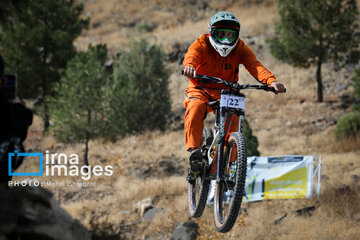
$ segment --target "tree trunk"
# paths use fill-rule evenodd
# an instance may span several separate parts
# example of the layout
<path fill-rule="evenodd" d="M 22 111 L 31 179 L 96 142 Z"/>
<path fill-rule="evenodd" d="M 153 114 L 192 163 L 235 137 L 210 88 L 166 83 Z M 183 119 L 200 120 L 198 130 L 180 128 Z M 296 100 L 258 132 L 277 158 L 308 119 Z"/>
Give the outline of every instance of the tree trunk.
<path fill-rule="evenodd" d="M 49 129 L 50 123 L 49 124 L 50 120 L 49 111 L 48 106 L 46 102 L 42 103 L 44 104 L 44 126 L 43 135 L 47 134 L 47 133 Z"/>
<path fill-rule="evenodd" d="M 85 145 L 84 160 L 84 165 L 88 166 L 89 165 L 88 158 L 88 148 L 89 138 L 89 134 L 87 130 L 86 134 Z"/>
<path fill-rule="evenodd" d="M 88 158 L 88 152 L 89 148 L 88 146 L 90 138 L 90 134 L 89 130 L 86 130 L 85 139 L 85 144 L 84 161 L 84 165 L 88 166 L 89 165 Z M 88 110 L 87 120 L 88 124 L 88 127 L 90 127 L 91 119 L 91 112 L 92 111 Z"/>
<path fill-rule="evenodd" d="M 48 88 L 48 80 L 46 74 L 46 69 L 48 68 L 47 63 L 48 52 L 47 41 L 45 37 L 43 39 L 43 56 L 42 63 L 43 67 L 42 72 L 42 90 L 44 117 L 44 124 L 43 135 L 45 136 L 47 133 L 49 129 L 50 123 L 50 115 L 48 107 L 47 99 L 49 89 Z M 45 16 L 43 20 L 45 25 L 48 26 L 46 17 Z"/>
<path fill-rule="evenodd" d="M 43 106 L 44 122 L 43 135 L 46 135 L 49 129 L 50 123 L 50 117 L 48 105 L 47 101 L 48 89 L 46 76 L 43 76 L 42 90 Z"/>
<path fill-rule="evenodd" d="M 319 48 L 317 64 L 316 77 L 317 84 L 318 102 L 323 102 L 323 86 L 322 81 L 321 70 L 324 54 L 323 43 L 323 39 L 321 34 L 319 37 Z"/>
<path fill-rule="evenodd" d="M 317 86 L 318 102 L 323 102 L 323 87 L 322 82 L 321 69 L 322 63 L 320 59 L 317 62 L 316 76 Z"/>

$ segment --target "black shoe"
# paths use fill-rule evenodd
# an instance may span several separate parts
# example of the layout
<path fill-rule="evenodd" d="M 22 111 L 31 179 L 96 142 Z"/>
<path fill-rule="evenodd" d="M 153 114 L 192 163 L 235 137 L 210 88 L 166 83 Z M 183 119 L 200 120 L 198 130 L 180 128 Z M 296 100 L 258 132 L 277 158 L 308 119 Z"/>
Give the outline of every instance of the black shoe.
<path fill-rule="evenodd" d="M 194 179 L 195 178 L 201 173 L 204 164 L 203 157 L 202 153 L 200 149 L 196 149 L 190 153 L 189 160 L 190 166 L 189 175 L 193 175 Z"/>

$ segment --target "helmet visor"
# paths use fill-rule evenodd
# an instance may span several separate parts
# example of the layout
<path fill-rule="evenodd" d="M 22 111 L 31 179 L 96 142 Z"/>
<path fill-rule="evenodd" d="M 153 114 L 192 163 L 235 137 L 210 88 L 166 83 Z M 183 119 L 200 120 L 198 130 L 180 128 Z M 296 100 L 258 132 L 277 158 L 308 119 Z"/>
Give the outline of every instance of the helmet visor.
<path fill-rule="evenodd" d="M 213 33 L 213 37 L 218 41 L 222 43 L 231 43 L 237 39 L 237 31 L 233 29 L 218 28 L 220 29 L 215 29 Z"/>

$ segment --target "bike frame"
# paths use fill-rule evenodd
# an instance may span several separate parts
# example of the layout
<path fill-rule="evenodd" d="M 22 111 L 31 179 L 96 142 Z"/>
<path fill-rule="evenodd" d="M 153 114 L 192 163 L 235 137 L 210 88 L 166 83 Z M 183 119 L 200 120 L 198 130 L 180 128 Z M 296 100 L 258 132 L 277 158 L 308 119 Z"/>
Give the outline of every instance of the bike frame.
<path fill-rule="evenodd" d="M 235 113 L 239 117 L 239 121 L 238 132 L 243 133 L 244 119 L 245 114 L 244 110 L 240 109 L 225 107 L 221 107 L 219 106 L 215 108 L 216 112 L 215 115 L 214 134 L 214 138 L 212 143 L 210 147 L 207 151 L 207 155 L 209 162 L 209 167 L 213 164 L 214 160 L 217 161 L 217 167 L 216 182 L 218 183 L 225 180 L 224 171 L 224 163 L 223 159 L 224 147 L 226 143 L 227 137 L 230 134 L 229 129 L 232 122 L 232 118 Z M 245 95 L 237 91 L 233 91 L 231 90 L 222 90 L 221 94 L 229 94 L 237 96 L 244 97 L 245 99 Z M 211 157 L 211 150 L 215 146 L 217 146 L 215 152 L 214 157 Z M 215 105 L 220 100 L 214 102 Z"/>
<path fill-rule="evenodd" d="M 216 182 L 219 183 L 225 180 L 224 171 L 224 163 L 223 159 L 224 147 L 227 140 L 227 136 L 229 136 L 229 129 L 232 119 L 233 114 L 236 114 L 239 118 L 239 123 L 238 132 L 243 133 L 244 119 L 245 114 L 244 110 L 235 108 L 227 107 L 216 107 L 216 116 L 214 130 L 214 138 L 212 143 L 209 149 L 207 149 L 207 156 L 209 161 L 208 168 L 213 164 L 214 160 L 217 160 L 217 167 Z M 242 89 L 256 89 L 260 90 L 276 92 L 275 89 L 265 84 L 259 85 L 249 84 L 241 85 L 237 83 L 231 83 L 219 78 L 207 76 L 205 75 L 197 74 L 196 79 L 197 79 L 204 84 L 211 83 L 218 83 L 226 86 L 229 89 L 223 89 L 220 94 L 228 94 L 246 98 L 245 95 L 239 92 Z M 214 156 L 215 157 L 211 157 L 211 151 L 216 144 L 217 146 Z M 221 100 L 217 100 L 217 101 L 209 103 L 209 106 L 215 105 Z"/>

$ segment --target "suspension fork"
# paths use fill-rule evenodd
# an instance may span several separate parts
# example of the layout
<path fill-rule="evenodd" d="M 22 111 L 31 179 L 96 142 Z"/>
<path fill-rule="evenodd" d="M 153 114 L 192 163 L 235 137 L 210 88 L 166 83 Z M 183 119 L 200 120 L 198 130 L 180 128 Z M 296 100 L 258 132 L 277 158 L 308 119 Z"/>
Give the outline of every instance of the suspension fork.
<path fill-rule="evenodd" d="M 232 112 L 224 108 L 220 108 L 220 112 L 219 117 L 220 115 L 219 134 L 219 139 L 217 151 L 217 173 L 216 182 L 218 183 L 225 180 L 224 170 L 224 154 L 225 140 L 228 133 L 229 133 L 230 127 L 232 120 L 233 114 L 236 114 L 239 118 L 239 126 L 238 131 L 243 134 L 244 128 L 245 114 L 243 110 L 238 110 L 234 112 Z"/>
<path fill-rule="evenodd" d="M 219 183 L 225 180 L 224 171 L 224 154 L 225 138 L 228 133 L 229 132 L 233 114 L 231 113 L 223 107 L 221 107 L 220 110 L 220 117 L 219 136 L 219 140 L 217 150 L 217 171 L 216 182 Z"/>
<path fill-rule="evenodd" d="M 243 110 L 241 110 L 237 112 L 237 114 L 239 118 L 239 122 L 238 131 L 243 134 L 244 128 L 245 118 L 245 114 Z"/>

